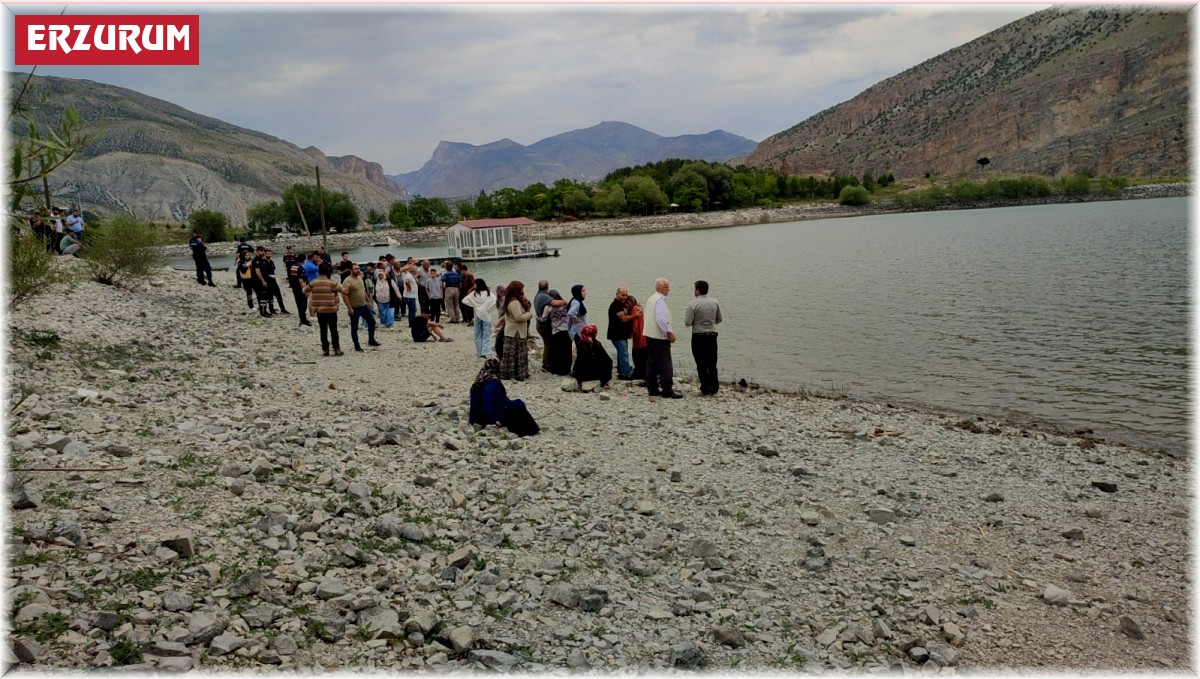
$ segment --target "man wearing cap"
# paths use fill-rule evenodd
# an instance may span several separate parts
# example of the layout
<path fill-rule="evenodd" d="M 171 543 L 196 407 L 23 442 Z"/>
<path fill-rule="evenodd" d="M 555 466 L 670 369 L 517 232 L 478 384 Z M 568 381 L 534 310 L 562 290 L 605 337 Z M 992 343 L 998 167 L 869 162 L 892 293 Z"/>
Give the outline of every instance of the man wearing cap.
<path fill-rule="evenodd" d="M 661 395 L 666 398 L 677 399 L 684 397 L 673 389 L 673 367 L 671 355 L 671 345 L 676 339 L 671 322 L 671 318 L 666 299 L 670 290 L 669 280 L 661 277 L 655 281 L 655 291 L 647 301 L 646 308 L 649 314 L 644 326 L 643 333 L 648 345 L 648 353 L 646 367 L 646 383 L 649 395 L 653 397 Z"/>
<path fill-rule="evenodd" d="M 715 395 L 719 388 L 717 373 L 717 336 L 716 325 L 722 322 L 720 306 L 716 300 L 707 296 L 709 285 L 705 280 L 697 280 L 694 285 L 694 298 L 685 311 L 685 326 L 692 328 L 691 349 L 696 362 L 700 385 L 701 395 Z"/>

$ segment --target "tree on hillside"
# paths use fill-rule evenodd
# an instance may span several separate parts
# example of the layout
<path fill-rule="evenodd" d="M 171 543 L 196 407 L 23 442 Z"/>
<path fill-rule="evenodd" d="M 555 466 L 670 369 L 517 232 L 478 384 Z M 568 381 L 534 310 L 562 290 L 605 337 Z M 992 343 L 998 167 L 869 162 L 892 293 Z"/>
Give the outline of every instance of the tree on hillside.
<path fill-rule="evenodd" d="M 986 166 L 990 164 L 991 160 L 987 157 L 982 157 L 977 159 L 976 163 L 980 170 L 983 170 Z"/>
<path fill-rule="evenodd" d="M 213 210 L 201 209 L 192 212 L 188 217 L 188 224 L 191 229 L 199 232 L 203 240 L 210 243 L 228 241 L 228 218 L 222 213 Z"/>
<path fill-rule="evenodd" d="M 387 217 L 373 207 L 369 211 L 366 218 L 368 224 L 372 225 L 385 222 Z"/>

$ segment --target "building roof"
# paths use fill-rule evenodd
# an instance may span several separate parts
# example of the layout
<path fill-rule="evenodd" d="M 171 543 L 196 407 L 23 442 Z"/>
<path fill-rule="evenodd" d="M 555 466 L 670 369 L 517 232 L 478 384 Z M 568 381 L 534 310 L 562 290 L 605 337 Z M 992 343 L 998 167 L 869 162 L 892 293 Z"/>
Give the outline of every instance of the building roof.
<path fill-rule="evenodd" d="M 461 225 L 471 229 L 489 228 L 509 226 L 519 226 L 532 225 L 538 223 L 535 221 L 522 216 L 517 218 L 490 219 L 468 220 L 458 221 L 457 225 Z"/>

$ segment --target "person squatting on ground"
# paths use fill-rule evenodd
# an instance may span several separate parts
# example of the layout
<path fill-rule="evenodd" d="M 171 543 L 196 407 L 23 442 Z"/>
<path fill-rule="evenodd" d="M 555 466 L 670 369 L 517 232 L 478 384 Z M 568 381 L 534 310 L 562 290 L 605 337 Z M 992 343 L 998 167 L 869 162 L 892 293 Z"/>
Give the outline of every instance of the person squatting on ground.
<path fill-rule="evenodd" d="M 333 271 L 331 264 L 322 262 L 319 268 L 319 277 L 305 288 L 309 298 L 308 314 L 317 318 L 320 329 L 321 344 L 324 355 L 329 356 L 331 344 L 335 356 L 342 356 L 337 326 L 338 299 L 343 293 L 342 287 L 330 278 Z"/>
<path fill-rule="evenodd" d="M 705 280 L 697 280 L 694 285 L 694 298 L 689 304 L 685 313 L 685 327 L 692 327 L 691 350 L 697 366 L 701 395 L 715 395 L 719 388 L 717 369 L 717 325 L 723 321 L 718 301 L 707 296 L 709 285 Z"/>
<path fill-rule="evenodd" d="M 593 324 L 589 324 L 580 331 L 577 347 L 577 355 L 574 366 L 573 374 L 579 386 L 588 381 L 599 381 L 602 387 L 606 387 L 612 379 L 613 371 L 613 362 L 597 338 L 598 328 Z"/>
<path fill-rule="evenodd" d="M 479 278 L 474 280 L 474 290 L 463 299 L 463 304 L 472 311 L 474 330 L 474 339 L 477 356 L 485 359 L 489 354 L 491 343 L 491 335 L 492 327 L 496 323 L 498 315 L 496 304 L 496 298 L 491 292 L 485 279 Z"/>
<path fill-rule="evenodd" d="M 517 279 L 510 283 L 505 292 L 504 338 L 501 357 L 501 378 L 522 381 L 529 377 L 527 341 L 528 337 L 529 321 L 533 318 L 532 304 L 525 296 L 523 283 Z"/>
<path fill-rule="evenodd" d="M 422 343 L 427 341 L 431 336 L 436 337 L 439 342 L 452 342 L 453 340 L 444 335 L 443 328 L 441 324 L 431 321 L 428 312 L 422 312 L 413 319 L 413 323 L 410 329 L 414 342 Z"/>
<path fill-rule="evenodd" d="M 655 291 L 648 300 L 646 307 L 651 313 L 643 331 L 648 347 L 648 354 L 646 370 L 646 382 L 649 396 L 653 397 L 661 395 L 666 398 L 679 399 L 683 396 L 674 390 L 671 345 L 675 340 L 667 299 L 670 289 L 669 281 L 663 277 L 655 280 Z"/>
<path fill-rule="evenodd" d="M 189 243 L 196 268 L 197 283 L 203 285 L 207 284 L 210 287 L 215 287 L 212 276 L 212 271 L 210 263 L 207 257 L 207 247 L 204 243 L 198 230 L 194 230 Z"/>
<path fill-rule="evenodd" d="M 504 385 L 499 375 L 500 361 L 495 358 L 488 358 L 474 380 L 470 390 L 469 423 L 484 426 L 500 426 L 521 437 L 535 435 L 539 432 L 539 428 L 523 401 L 519 399 L 508 399 Z"/>

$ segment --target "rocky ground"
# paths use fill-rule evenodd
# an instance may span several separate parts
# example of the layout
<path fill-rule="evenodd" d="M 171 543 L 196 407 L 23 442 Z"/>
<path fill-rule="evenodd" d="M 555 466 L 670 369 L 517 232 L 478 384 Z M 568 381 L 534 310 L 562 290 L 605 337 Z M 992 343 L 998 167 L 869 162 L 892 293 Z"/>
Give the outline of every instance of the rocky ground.
<path fill-rule="evenodd" d="M 267 319 L 245 314 L 240 290 L 197 286 L 189 273 L 165 271 L 153 282 L 129 290 L 87 283 L 10 315 L 8 365 L 9 501 L 5 590 L 9 660 L 23 668 L 334 669 L 658 672 L 689 669 L 793 671 L 1194 670 L 1190 647 L 1189 462 L 1095 440 L 843 399 L 795 396 L 728 384 L 716 398 L 700 398 L 688 383 L 683 400 L 650 401 L 644 391 L 623 383 L 595 393 L 563 392 L 559 378 L 540 373 L 508 390 L 526 402 L 544 430 L 527 440 L 466 424 L 467 390 L 478 366 L 467 326 L 448 326 L 455 343 L 417 345 L 403 331 L 382 331 L 378 350 L 355 354 L 343 329 L 344 357 L 321 357 L 314 329 L 298 329 L 294 315 Z"/>
<path fill-rule="evenodd" d="M 903 211 L 897 206 L 889 202 L 864 206 L 842 206 L 833 201 L 808 203 L 797 203 L 775 208 L 751 208 L 703 213 L 681 213 L 636 217 L 541 223 L 539 227 L 554 246 L 553 240 L 596 235 L 710 228 L 761 223 L 771 223 Z M 445 243 L 447 226 L 437 226 L 407 231 L 392 229 L 327 235 L 330 252 L 337 252 L 344 248 L 364 247 L 391 238 L 403 244 Z M 1123 190 L 1115 197 L 1097 192 L 1086 200 L 1133 199 L 1190 196 L 1191 186 L 1187 183 L 1132 186 Z M 278 256 L 286 245 L 293 245 L 301 253 L 320 243 L 320 233 L 313 238 L 305 237 L 272 241 Z M 1010 202 L 1005 204 L 1045 204 L 1079 201 L 1080 197 L 1053 196 Z M 231 255 L 236 249 L 237 242 L 207 244 L 210 255 Z M 172 256 L 185 256 L 191 253 L 186 244 L 163 247 L 163 253 Z M 997 207 L 989 202 L 968 206 L 948 206 L 942 209 L 962 209 Z"/>

